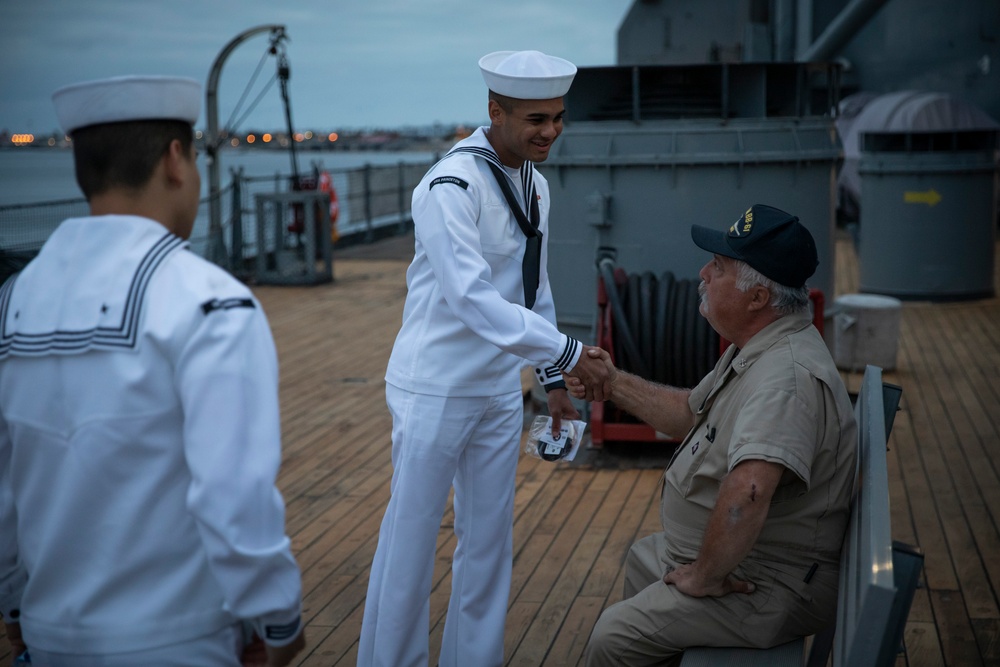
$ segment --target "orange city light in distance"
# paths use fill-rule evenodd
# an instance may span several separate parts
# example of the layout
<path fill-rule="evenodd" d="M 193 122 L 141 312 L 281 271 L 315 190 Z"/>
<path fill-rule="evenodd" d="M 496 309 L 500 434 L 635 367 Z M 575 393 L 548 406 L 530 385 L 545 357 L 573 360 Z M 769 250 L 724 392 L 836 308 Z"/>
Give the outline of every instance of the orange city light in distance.
<path fill-rule="evenodd" d="M 270 133 L 266 133 L 262 135 L 262 140 L 264 143 L 268 143 L 272 140 L 272 136 Z"/>
<path fill-rule="evenodd" d="M 333 142 L 337 141 L 339 137 L 337 133 L 335 132 L 331 132 L 328 136 L 328 141 Z"/>
<path fill-rule="evenodd" d="M 27 133 L 16 133 L 11 136 L 11 142 L 15 145 L 26 145 L 34 142 L 35 138 L 33 134 Z"/>
<path fill-rule="evenodd" d="M 246 138 L 247 143 L 251 144 L 255 142 L 256 140 L 256 136 L 252 134 L 248 134 Z"/>

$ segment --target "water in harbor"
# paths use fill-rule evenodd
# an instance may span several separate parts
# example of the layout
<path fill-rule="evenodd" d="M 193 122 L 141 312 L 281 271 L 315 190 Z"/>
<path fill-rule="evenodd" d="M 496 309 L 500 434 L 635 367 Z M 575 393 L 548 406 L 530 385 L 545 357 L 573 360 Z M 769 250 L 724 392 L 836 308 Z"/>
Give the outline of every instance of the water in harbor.
<path fill-rule="evenodd" d="M 38 247 L 63 218 L 87 214 L 85 205 L 37 208 L 29 205 L 64 200 L 83 200 L 75 181 L 71 151 L 59 149 L 0 149 L 0 207 L 16 206 L 0 218 L 0 250 Z M 328 152 L 304 151 L 296 155 L 299 175 L 311 176 L 315 168 L 330 171 L 339 196 L 341 211 L 339 230 L 351 232 L 352 207 L 362 204 L 360 192 L 352 197 L 349 186 L 348 170 L 358 171 L 367 166 L 393 170 L 398 165 L 411 165 L 405 171 L 420 174 L 437 157 L 431 152 Z M 287 190 L 292 170 L 291 155 L 286 151 L 262 150 L 229 150 L 221 152 L 220 185 L 224 190 L 232 181 L 231 170 L 242 169 L 245 177 L 260 179 L 258 188 Z M 201 254 L 206 254 L 209 223 L 209 207 L 204 204 L 200 207 L 190 240 L 192 249 Z M 202 198 L 207 198 L 209 184 L 205 156 L 201 155 L 198 160 L 202 178 Z M 409 191 L 390 198 L 408 207 Z M 229 199 L 225 194 L 223 208 L 228 210 Z M 254 240 L 250 238 L 243 241 L 252 245 Z"/>
<path fill-rule="evenodd" d="M 0 149 L 0 205 L 25 204 L 83 197 L 74 179 L 72 152 L 64 149 L 24 149 Z M 365 165 L 389 165 L 405 162 L 427 163 L 434 159 L 434 154 L 423 152 L 310 152 L 298 152 L 298 167 L 301 174 L 311 173 L 313 162 L 326 169 L 335 170 L 361 167 Z M 225 150 L 220 153 L 221 159 L 220 180 L 223 187 L 230 182 L 229 169 L 243 167 L 245 174 L 251 176 L 267 176 L 279 173 L 288 176 L 291 172 L 291 159 L 288 152 L 269 150 Z M 203 197 L 207 195 L 208 183 L 205 156 L 201 155 L 198 160 L 202 176 Z"/>

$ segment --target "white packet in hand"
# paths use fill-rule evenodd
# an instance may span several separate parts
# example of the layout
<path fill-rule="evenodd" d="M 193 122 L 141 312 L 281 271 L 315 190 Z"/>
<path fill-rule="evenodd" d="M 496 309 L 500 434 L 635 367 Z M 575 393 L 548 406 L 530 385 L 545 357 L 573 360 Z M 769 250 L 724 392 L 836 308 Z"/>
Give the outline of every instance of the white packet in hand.
<path fill-rule="evenodd" d="M 570 461 L 574 460 L 587 425 L 586 421 L 562 419 L 559 436 L 555 438 L 552 433 L 552 417 L 540 415 L 535 417 L 530 427 L 524 451 L 528 455 L 548 461 Z"/>

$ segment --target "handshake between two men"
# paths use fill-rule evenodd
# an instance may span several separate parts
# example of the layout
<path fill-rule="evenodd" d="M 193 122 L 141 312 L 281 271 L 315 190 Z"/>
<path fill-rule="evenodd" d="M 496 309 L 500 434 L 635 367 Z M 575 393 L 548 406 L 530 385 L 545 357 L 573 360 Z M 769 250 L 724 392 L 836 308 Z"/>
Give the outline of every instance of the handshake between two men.
<path fill-rule="evenodd" d="M 613 385 L 618 373 L 607 351 L 595 346 L 584 346 L 584 350 L 576 364 L 571 371 L 563 372 L 568 392 L 576 398 L 588 401 L 602 401 L 610 399 Z"/>

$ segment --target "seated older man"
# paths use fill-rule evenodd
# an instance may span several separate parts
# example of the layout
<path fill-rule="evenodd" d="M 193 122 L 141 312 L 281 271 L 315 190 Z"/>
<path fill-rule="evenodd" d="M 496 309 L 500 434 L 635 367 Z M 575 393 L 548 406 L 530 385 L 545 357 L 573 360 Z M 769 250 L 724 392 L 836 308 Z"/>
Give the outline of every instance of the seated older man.
<path fill-rule="evenodd" d="M 810 322 L 807 281 L 819 263 L 813 238 L 796 217 L 770 206 L 753 205 L 725 232 L 693 225 L 693 242 L 714 255 L 700 271 L 701 313 L 722 337 L 733 342 L 712 371 L 692 390 L 659 385 L 621 371 L 613 372 L 610 399 L 661 432 L 684 438 L 666 470 L 661 505 L 662 531 L 636 542 L 627 555 L 624 600 L 604 610 L 595 626 L 585 654 L 588 666 L 676 664 L 688 646 L 724 646 L 769 647 L 813 633 L 833 622 L 838 582 L 838 565 L 855 475 L 856 427 L 849 397 L 821 335 Z M 566 380 L 575 397 L 583 397 L 585 388 L 580 380 Z M 611 362 L 604 350 L 591 350 L 590 354 Z"/>

